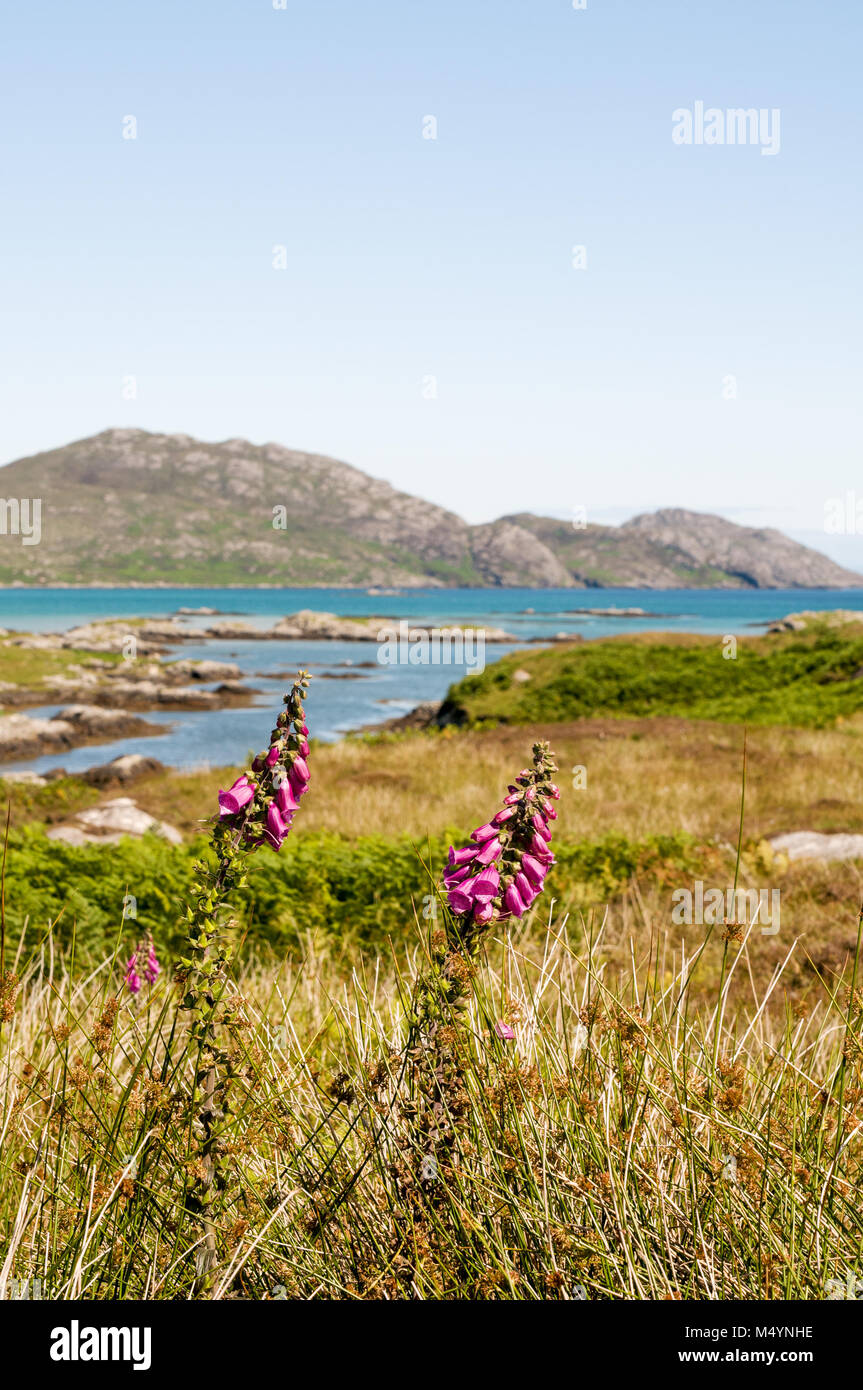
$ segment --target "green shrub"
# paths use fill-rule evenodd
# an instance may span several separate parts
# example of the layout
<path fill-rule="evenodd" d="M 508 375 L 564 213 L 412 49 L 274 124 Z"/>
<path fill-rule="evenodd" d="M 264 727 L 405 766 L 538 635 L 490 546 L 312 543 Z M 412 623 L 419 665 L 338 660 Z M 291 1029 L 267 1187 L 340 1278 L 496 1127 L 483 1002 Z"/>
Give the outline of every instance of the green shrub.
<path fill-rule="evenodd" d="M 407 837 L 362 836 L 352 839 L 326 832 L 294 835 L 279 854 L 261 853 L 252 864 L 249 885 L 236 904 L 252 941 L 280 953 L 299 949 L 308 932 L 324 938 L 335 952 L 382 944 L 388 936 L 407 939 L 433 888 L 423 861 L 440 870 L 449 844 L 465 841 L 465 832 L 457 830 L 416 847 Z M 10 942 L 16 942 L 26 918 L 28 943 L 32 946 L 54 921 L 54 939 L 67 944 L 74 935 L 78 954 L 92 960 L 111 950 L 120 933 L 128 938 L 149 930 L 166 949 L 176 952 L 183 937 L 178 918 L 193 889 L 193 861 L 207 851 L 204 839 L 178 848 L 154 835 L 112 844 L 75 847 L 47 839 L 41 827 L 30 825 L 10 836 L 6 873 L 6 919 Z M 690 835 L 654 836 L 636 842 L 614 833 L 596 841 L 555 842 L 554 896 L 565 902 L 596 904 L 606 901 L 635 876 L 662 872 L 664 866 L 690 873 L 706 853 Z M 137 917 L 122 921 L 126 895 L 133 897 Z"/>
<path fill-rule="evenodd" d="M 735 659 L 724 659 L 721 638 L 712 643 L 679 644 L 612 641 L 513 654 L 451 688 L 442 713 L 452 722 L 477 726 L 482 720 L 517 724 L 561 721 L 600 716 L 671 716 L 732 722 L 824 728 L 863 709 L 863 641 L 825 628 L 793 638 L 740 640 Z M 519 667 L 530 673 L 530 681 L 515 682 L 512 675 Z"/>

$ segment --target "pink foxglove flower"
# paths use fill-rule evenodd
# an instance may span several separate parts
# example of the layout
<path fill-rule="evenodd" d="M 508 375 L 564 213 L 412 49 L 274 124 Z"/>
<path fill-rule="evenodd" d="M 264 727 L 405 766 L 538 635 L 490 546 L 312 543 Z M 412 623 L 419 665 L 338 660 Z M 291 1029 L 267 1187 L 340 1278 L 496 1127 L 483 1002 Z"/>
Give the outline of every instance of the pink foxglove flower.
<path fill-rule="evenodd" d="M 547 744 L 538 742 L 533 749 L 533 767 L 523 770 L 509 788 L 501 810 L 471 833 L 471 843 L 461 848 L 451 847 L 442 879 L 451 912 L 459 919 L 458 929 L 463 939 L 475 938 L 477 929 L 502 919 L 522 917 L 542 891 L 548 869 L 554 862 L 549 824 L 557 815 L 552 802 L 560 797 L 559 789 L 549 780 L 556 769 Z"/>
<path fill-rule="evenodd" d="M 220 816 L 235 815 L 254 798 L 254 788 L 245 774 L 244 774 L 236 780 L 228 791 L 219 790 L 218 797 L 220 812 Z"/>
<path fill-rule="evenodd" d="M 151 986 L 155 983 L 161 969 L 155 950 L 154 943 L 150 937 L 147 958 L 144 968 L 144 977 Z"/>
<path fill-rule="evenodd" d="M 133 953 L 126 964 L 124 976 L 124 983 L 132 995 L 137 995 L 140 991 L 143 977 L 150 986 L 154 985 L 161 971 L 152 936 L 148 936 L 143 940 L 139 941 Z"/>
<path fill-rule="evenodd" d="M 279 715 L 267 749 L 255 757 L 249 770 L 243 773 L 228 791 L 219 791 L 219 818 L 227 834 L 239 833 L 239 841 L 248 849 L 254 850 L 265 844 L 277 852 L 291 829 L 294 814 L 299 808 L 299 799 L 309 787 L 310 773 L 306 759 L 309 753 L 308 733 L 303 704 L 310 676 L 302 670 L 284 701 L 286 708 Z"/>
<path fill-rule="evenodd" d="M 486 840 L 476 858 L 476 863 L 486 865 L 491 864 L 494 860 L 498 858 L 502 850 L 502 843 L 500 839 L 496 837 L 494 839 Z"/>
<path fill-rule="evenodd" d="M 505 889 L 502 906 L 505 914 L 521 918 L 524 914 L 527 905 L 521 896 L 514 882 Z"/>
<path fill-rule="evenodd" d="M 500 876 L 498 870 L 492 865 L 470 879 L 469 891 L 475 900 L 481 902 L 492 902 L 498 894 L 500 885 Z"/>
<path fill-rule="evenodd" d="M 465 891 L 464 887 L 456 887 L 449 892 L 448 897 L 449 906 L 454 913 L 459 914 L 472 910 L 474 904 L 474 900 L 469 892 Z"/>
<path fill-rule="evenodd" d="M 468 846 L 457 851 L 454 847 L 450 847 L 448 858 L 448 864 L 453 867 L 459 867 L 468 863 L 478 854 L 478 847 L 474 846 Z"/>

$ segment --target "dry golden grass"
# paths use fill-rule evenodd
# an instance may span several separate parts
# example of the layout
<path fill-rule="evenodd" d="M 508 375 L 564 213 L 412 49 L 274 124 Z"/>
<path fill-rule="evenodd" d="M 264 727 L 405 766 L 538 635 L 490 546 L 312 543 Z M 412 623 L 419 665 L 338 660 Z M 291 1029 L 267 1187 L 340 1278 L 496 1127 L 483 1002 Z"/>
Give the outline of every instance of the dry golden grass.
<path fill-rule="evenodd" d="M 824 1299 L 857 1274 L 863 1230 L 859 1194 L 863 1124 L 859 990 L 783 1012 L 784 978 L 733 1007 L 731 980 L 748 972 L 752 939 L 730 948 L 718 990 L 698 1008 L 691 997 L 694 955 L 657 940 L 651 960 L 617 971 L 605 960 L 601 940 L 575 945 L 562 918 L 530 941 L 495 945 L 471 982 L 470 1009 L 448 1029 L 458 1036 L 458 1108 L 448 1112 L 454 1137 L 429 1170 L 428 1137 L 415 1122 L 422 1091 L 417 1059 L 438 1044 L 418 1046 L 407 1014 L 424 951 L 416 950 L 397 983 L 383 958 L 368 962 L 346 981 L 319 958 L 272 972 L 247 961 L 239 973 L 224 1041 L 233 1068 L 232 1101 L 223 1126 L 226 1189 L 217 1224 L 217 1263 L 207 1287 L 195 1278 L 201 1234 L 188 1200 L 188 1178 L 196 1164 L 195 1054 L 164 975 L 146 998 L 115 997 L 118 965 L 107 962 L 87 978 L 66 976 L 61 960 L 34 961 L 17 989 L 5 990 L 0 1048 L 0 1279 L 42 1279 L 47 1299 L 613 1299 Z M 500 1017 L 513 1029 L 508 1043 L 495 1032 Z"/>
<path fill-rule="evenodd" d="M 631 720 L 602 719 L 531 727 L 530 738 L 550 739 L 558 758 L 563 791 L 557 833 L 572 839 L 597 838 L 611 831 L 633 838 L 681 832 L 736 841 L 744 729 L 738 726 L 663 718 Z M 419 840 L 452 827 L 468 827 L 485 817 L 489 803 L 508 783 L 528 741 L 523 728 L 502 727 L 485 732 L 375 741 L 350 740 L 314 749 L 314 778 L 299 830 L 327 830 L 348 836 L 363 834 L 408 834 Z M 749 730 L 746 832 L 760 839 L 796 829 L 863 832 L 863 720 L 825 731 L 761 727 Z M 144 809 L 191 831 L 228 773 L 162 774 L 136 782 L 132 794 Z M 586 768 L 586 789 L 573 790 L 573 768 Z"/>

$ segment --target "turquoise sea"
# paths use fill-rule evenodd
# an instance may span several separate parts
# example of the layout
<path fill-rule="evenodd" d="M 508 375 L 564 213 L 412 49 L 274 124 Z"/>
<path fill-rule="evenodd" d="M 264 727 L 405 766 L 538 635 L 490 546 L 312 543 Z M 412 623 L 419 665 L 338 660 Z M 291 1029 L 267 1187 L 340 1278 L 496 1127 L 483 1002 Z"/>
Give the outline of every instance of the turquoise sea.
<path fill-rule="evenodd" d="M 280 617 L 307 608 L 347 615 L 377 615 L 432 626 L 461 622 L 503 628 L 517 639 L 515 647 L 531 639 L 547 639 L 561 632 L 581 633 L 588 639 L 626 631 L 661 631 L 741 634 L 761 632 L 769 621 L 799 610 L 863 609 L 863 590 L 595 590 L 474 589 L 416 590 L 385 593 L 338 589 L 87 589 L 0 590 L 0 627 L 22 631 L 59 631 L 95 619 L 141 616 L 168 617 L 181 608 L 210 607 L 266 627 Z M 255 707 L 214 712 L 152 713 L 144 717 L 167 730 L 163 735 L 83 748 L 10 766 L 42 771 L 60 766 L 74 772 L 128 752 L 141 752 L 176 766 L 235 765 L 266 739 L 270 724 L 266 710 L 276 709 L 292 672 L 304 665 L 316 676 L 307 704 L 311 734 L 332 741 L 350 730 L 407 712 L 421 701 L 440 699 L 466 669 L 458 665 L 380 665 L 375 643 L 245 641 L 192 641 L 177 650 L 177 655 L 233 660 L 260 694 Z M 571 610 L 585 608 L 642 608 L 652 616 L 619 618 L 576 614 Z M 514 648 L 513 644 L 488 644 L 484 655 L 487 664 Z M 188 617 L 190 626 L 206 626 L 208 618 Z M 58 705 L 27 713 L 53 715 Z"/>

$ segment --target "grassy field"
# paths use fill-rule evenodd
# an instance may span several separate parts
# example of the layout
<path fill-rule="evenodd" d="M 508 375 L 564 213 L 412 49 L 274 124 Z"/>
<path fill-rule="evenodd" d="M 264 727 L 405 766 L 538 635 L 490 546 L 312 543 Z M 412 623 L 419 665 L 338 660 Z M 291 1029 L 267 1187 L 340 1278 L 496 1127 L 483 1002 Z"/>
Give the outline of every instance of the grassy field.
<path fill-rule="evenodd" d="M 863 632 L 858 622 L 833 626 L 825 620 L 809 622 L 804 631 L 745 638 L 660 634 L 629 635 L 613 639 L 512 654 L 464 680 L 449 696 L 444 711 L 451 721 L 463 724 L 490 722 L 531 723 L 583 717 L 676 715 L 692 719 L 823 728 L 863 711 Z"/>
<path fill-rule="evenodd" d="M 6 992 L 0 1218 L 7 1275 L 42 1279 L 45 1296 L 86 1298 L 609 1299 L 821 1299 L 859 1268 L 861 1148 L 860 994 L 840 990 L 812 1007 L 764 1009 L 764 994 L 733 1010 L 728 987 L 748 967 L 748 944 L 727 943 L 724 977 L 710 1004 L 693 1005 L 689 984 L 699 965 L 658 941 L 638 967 L 611 969 L 597 940 L 573 947 L 562 918 L 551 918 L 547 932 L 493 947 L 472 980 L 469 1012 L 448 1023 L 449 1084 L 442 1105 L 451 1136 L 432 1161 L 423 1113 L 425 1052 L 410 1027 L 411 998 L 426 960 L 420 943 L 397 974 L 385 955 L 365 962 L 348 981 L 316 956 L 274 970 L 246 962 L 232 985 L 223 1045 L 233 1091 L 219 1134 L 224 1183 L 216 1226 L 218 1259 L 206 1285 L 195 1270 L 202 1234 L 190 1196 L 198 1169 L 196 1054 L 187 1033 L 176 1025 L 174 992 L 162 981 L 137 1000 L 118 994 L 110 963 L 82 979 L 56 961 L 25 972 L 17 1007 Z M 782 1001 L 782 974 L 771 982 L 771 998 Z"/>
<path fill-rule="evenodd" d="M 446 848 L 480 822 L 525 756 L 525 729 L 501 725 L 489 730 L 351 740 L 314 749 L 315 780 L 284 855 L 259 861 L 244 899 L 251 939 L 262 949 L 302 951 L 310 935 L 331 958 L 353 964 L 357 954 L 408 941 L 431 887 L 417 851 L 440 867 Z M 688 934 L 671 922 L 673 891 L 696 880 L 723 885 L 731 881 L 736 857 L 744 728 L 660 717 L 652 719 L 601 719 L 532 727 L 530 734 L 550 739 L 558 754 L 563 791 L 556 831 L 559 858 L 552 890 L 561 910 L 576 915 L 591 907 L 607 913 L 605 942 L 610 958 L 620 958 L 661 930 L 677 944 Z M 187 774 L 166 772 L 142 778 L 131 790 L 140 807 L 186 832 L 190 844 L 178 850 L 151 836 L 143 843 L 72 848 L 46 841 L 41 829 L 111 795 L 69 778 L 42 788 L 11 787 L 13 835 L 7 871 L 7 924 L 13 940 L 27 920 L 28 940 L 39 940 L 52 921 L 55 941 L 70 942 L 73 931 L 90 958 L 110 950 L 121 925 L 123 899 L 133 894 L 141 924 L 172 950 L 177 945 L 177 905 L 188 892 L 204 815 L 234 771 Z M 779 936 L 759 938 L 751 965 L 760 983 L 768 979 L 789 938 L 801 941 L 800 968 L 787 971 L 786 984 L 798 996 L 819 988 L 815 968 L 839 969 L 849 950 L 863 885 L 859 863 L 790 862 L 769 850 L 768 837 L 798 829 L 863 832 L 863 724 L 858 717 L 830 730 L 757 727 L 749 731 L 740 884 L 781 890 L 784 926 Z"/>
<path fill-rule="evenodd" d="M 85 650 L 66 649 L 46 650 L 17 647 L 8 642 L 2 644 L 2 654 L 0 658 L 0 679 L 3 683 L 28 690 L 38 691 L 55 677 L 68 675 L 93 658 L 93 654 Z M 122 658 L 117 654 L 106 653 L 99 655 L 99 661 L 108 664 L 118 664 Z"/>
<path fill-rule="evenodd" d="M 821 1299 L 860 1271 L 863 1099 L 859 911 L 863 890 L 861 863 L 788 862 L 766 839 L 787 830 L 863 831 L 863 711 L 822 718 L 811 709 L 825 685 L 856 691 L 849 657 L 789 633 L 767 650 L 809 665 L 794 699 L 810 712 L 800 728 L 787 724 L 787 688 L 747 730 L 743 797 L 744 723 L 679 715 L 680 687 L 668 682 L 652 710 L 576 717 L 586 686 L 549 722 L 527 713 L 564 689 L 582 647 L 513 657 L 505 723 L 466 681 L 458 693 L 467 726 L 311 747 L 312 786 L 281 853 L 256 853 L 228 895 L 222 869 L 202 897 L 195 862 L 214 863 L 203 821 L 237 772 L 147 775 L 130 788 L 138 804 L 188 836 L 181 848 L 156 838 L 75 848 L 46 840 L 44 828 L 108 796 L 71 777 L 42 788 L 8 784 L 13 820 L 4 870 L 0 1019 L 0 1278 L 41 1278 L 50 1298 Z M 536 739 L 553 742 L 561 792 L 546 890 L 524 919 L 493 924 L 476 953 L 466 951 L 438 886 L 446 849 L 493 815 Z M 781 930 L 764 934 L 757 924 L 679 925 L 672 916 L 673 893 L 695 882 L 780 890 Z M 163 971 L 135 997 L 122 982 L 130 953 L 152 933 Z M 606 692 L 622 679 L 617 654 L 641 643 L 601 643 Z M 712 660 L 709 643 L 680 648 Z"/>

